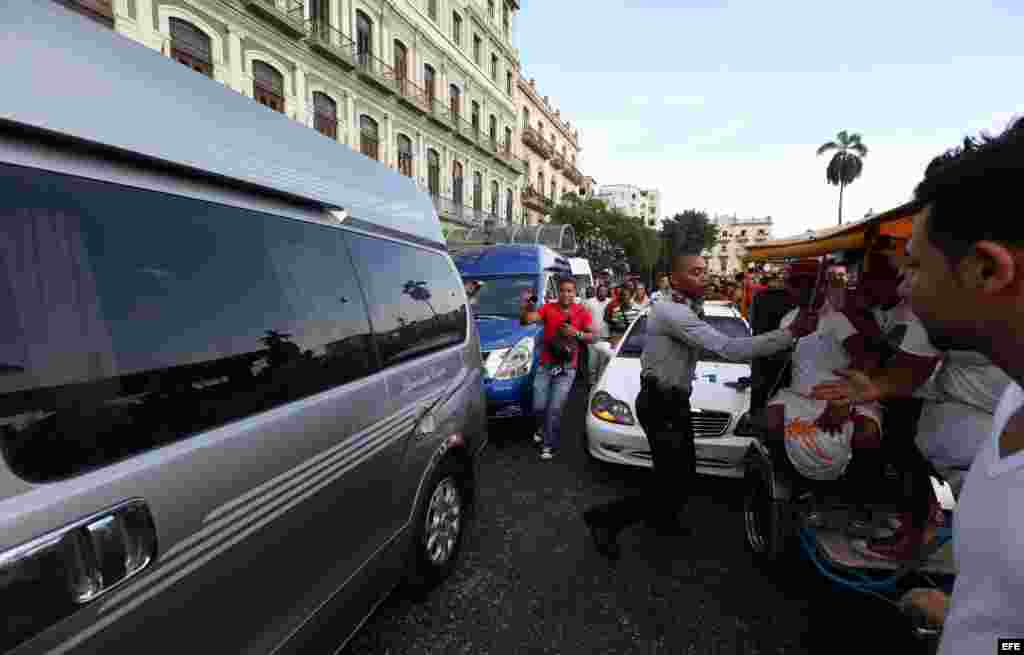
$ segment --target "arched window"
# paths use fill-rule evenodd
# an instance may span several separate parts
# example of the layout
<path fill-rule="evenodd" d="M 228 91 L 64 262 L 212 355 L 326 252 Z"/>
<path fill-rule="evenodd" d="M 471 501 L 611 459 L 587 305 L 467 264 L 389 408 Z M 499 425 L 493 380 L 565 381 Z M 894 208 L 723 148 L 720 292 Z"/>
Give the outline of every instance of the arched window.
<path fill-rule="evenodd" d="M 211 39 L 206 33 L 190 23 L 171 16 L 170 20 L 171 46 L 171 55 L 173 59 L 209 77 L 213 75 L 213 65 Z"/>
<path fill-rule="evenodd" d="M 397 138 L 398 165 L 400 173 L 407 177 L 413 177 L 413 156 L 411 139 L 405 135 L 399 134 Z"/>
<path fill-rule="evenodd" d="M 437 21 L 438 13 L 438 5 L 437 0 L 428 0 L 428 15 L 432 20 Z"/>
<path fill-rule="evenodd" d="M 506 88 L 507 94 L 511 96 L 513 92 L 512 90 L 513 86 L 513 77 L 511 71 L 506 71 Z"/>
<path fill-rule="evenodd" d="M 512 133 L 511 127 L 506 126 L 505 131 L 505 138 L 504 149 L 506 154 L 511 154 L 511 146 L 513 138 Z"/>
<path fill-rule="evenodd" d="M 556 183 L 554 177 L 550 182 L 550 197 L 551 201 L 555 201 L 555 193 Z"/>
<path fill-rule="evenodd" d="M 480 172 L 474 172 L 474 186 L 473 190 L 474 196 L 474 209 L 477 211 L 482 211 L 483 204 L 482 189 L 482 176 Z"/>
<path fill-rule="evenodd" d="M 433 107 L 433 102 L 436 97 L 436 73 L 434 68 L 428 64 L 424 64 L 424 84 L 429 104 Z"/>
<path fill-rule="evenodd" d="M 492 147 L 496 149 L 497 143 L 497 120 L 495 115 L 491 114 L 489 118 L 489 136 L 492 146 Z"/>
<path fill-rule="evenodd" d="M 360 132 L 361 138 L 360 149 L 363 154 L 372 159 L 379 160 L 379 147 L 378 126 L 376 121 L 367 115 L 361 115 L 360 120 Z"/>
<path fill-rule="evenodd" d="M 506 210 L 505 214 L 507 222 L 511 223 L 513 219 L 513 190 L 509 187 L 506 192 Z"/>
<path fill-rule="evenodd" d="M 544 175 L 543 171 L 538 171 L 538 181 L 537 192 L 542 196 L 544 192 L 545 188 L 544 184 L 545 182 Z"/>
<path fill-rule="evenodd" d="M 524 107 L 522 115 L 523 119 L 523 125 L 524 129 L 529 128 L 530 126 L 530 116 L 528 108 Z"/>
<path fill-rule="evenodd" d="M 461 109 L 461 93 L 459 88 L 454 84 L 450 84 L 450 110 L 454 121 L 459 120 Z"/>
<path fill-rule="evenodd" d="M 480 129 L 480 106 L 476 101 L 472 101 L 471 106 L 471 116 L 472 126 L 475 133 L 479 133 Z"/>
<path fill-rule="evenodd" d="M 491 181 L 491 214 L 496 217 L 499 215 L 500 195 L 499 186 L 497 181 Z"/>
<path fill-rule="evenodd" d="M 462 18 L 457 12 L 453 12 L 452 17 L 452 37 L 455 45 L 461 47 L 462 22 Z"/>
<path fill-rule="evenodd" d="M 282 74 L 265 62 L 254 60 L 253 65 L 254 87 L 254 97 L 259 103 L 279 112 L 284 113 L 284 83 Z"/>
<path fill-rule="evenodd" d="M 360 66 L 368 66 L 370 62 L 370 57 L 373 51 L 373 22 L 367 15 L 360 10 L 356 10 L 356 47 Z"/>
<path fill-rule="evenodd" d="M 452 180 L 453 196 L 455 204 L 460 206 L 464 204 L 463 185 L 463 168 L 461 163 L 454 160 L 452 170 Z"/>
<path fill-rule="evenodd" d="M 402 90 L 404 93 L 404 86 L 405 82 L 408 78 L 408 51 L 405 45 L 400 41 L 396 39 L 393 44 L 394 48 L 393 63 L 396 78 L 402 86 Z"/>
<path fill-rule="evenodd" d="M 432 149 L 428 149 L 427 154 L 428 184 L 428 190 L 431 196 L 438 196 L 440 193 L 440 159 L 436 150 Z"/>
<path fill-rule="evenodd" d="M 315 129 L 321 133 L 334 139 L 337 139 L 337 106 L 334 100 L 325 94 L 320 92 L 314 92 L 313 96 L 315 117 Z"/>

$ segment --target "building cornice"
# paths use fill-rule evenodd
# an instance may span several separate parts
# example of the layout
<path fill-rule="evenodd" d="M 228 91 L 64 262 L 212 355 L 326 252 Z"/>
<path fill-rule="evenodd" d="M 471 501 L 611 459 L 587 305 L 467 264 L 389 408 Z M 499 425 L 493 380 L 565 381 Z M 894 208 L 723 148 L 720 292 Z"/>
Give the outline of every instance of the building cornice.
<path fill-rule="evenodd" d="M 518 75 L 518 88 L 527 95 L 527 96 L 538 109 L 543 112 L 550 122 L 555 125 L 566 139 L 570 141 L 577 152 L 581 152 L 583 150 L 579 145 L 577 136 L 566 127 L 566 123 L 562 120 L 560 116 L 554 114 L 549 107 L 537 93 L 535 87 Z"/>

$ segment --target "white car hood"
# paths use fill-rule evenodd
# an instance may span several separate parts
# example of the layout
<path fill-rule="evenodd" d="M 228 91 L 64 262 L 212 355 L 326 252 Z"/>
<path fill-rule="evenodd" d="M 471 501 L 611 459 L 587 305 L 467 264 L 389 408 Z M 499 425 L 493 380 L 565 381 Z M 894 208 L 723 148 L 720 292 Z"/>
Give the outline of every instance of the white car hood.
<path fill-rule="evenodd" d="M 726 386 L 725 382 L 736 382 L 740 377 L 750 377 L 750 364 L 699 362 L 696 371 L 697 379 L 692 382 L 691 408 L 728 412 L 736 417 L 749 410 L 750 398 L 749 389 L 742 391 Z M 605 391 L 617 399 L 627 403 L 635 415 L 635 400 L 640 390 L 641 359 L 635 357 L 625 358 L 616 356 L 609 363 L 594 391 Z M 711 383 L 712 375 L 716 381 Z"/>

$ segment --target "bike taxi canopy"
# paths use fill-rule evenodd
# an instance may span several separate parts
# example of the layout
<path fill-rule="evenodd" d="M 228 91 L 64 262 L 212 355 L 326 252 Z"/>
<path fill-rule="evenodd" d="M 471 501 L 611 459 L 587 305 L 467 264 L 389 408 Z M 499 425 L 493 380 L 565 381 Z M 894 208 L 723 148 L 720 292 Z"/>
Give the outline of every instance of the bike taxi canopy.
<path fill-rule="evenodd" d="M 844 251 L 864 251 L 881 250 L 897 252 L 900 241 L 904 243 L 910 238 L 913 218 L 920 208 L 916 205 L 910 202 L 894 209 L 845 225 L 814 231 L 813 236 L 773 240 L 757 245 L 750 246 L 744 258 L 745 262 L 778 262 L 796 259 L 820 257 Z"/>

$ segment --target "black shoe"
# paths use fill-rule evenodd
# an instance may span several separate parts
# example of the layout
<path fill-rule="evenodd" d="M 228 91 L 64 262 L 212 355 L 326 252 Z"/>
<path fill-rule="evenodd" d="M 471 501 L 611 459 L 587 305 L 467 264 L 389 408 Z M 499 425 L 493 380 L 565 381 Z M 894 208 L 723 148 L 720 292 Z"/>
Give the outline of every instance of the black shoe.
<path fill-rule="evenodd" d="M 601 554 L 610 560 L 614 561 L 618 560 L 621 554 L 619 548 L 616 537 L 616 532 L 610 528 L 599 525 L 595 522 L 592 510 L 584 513 L 583 517 L 592 537 L 596 550 Z"/>

